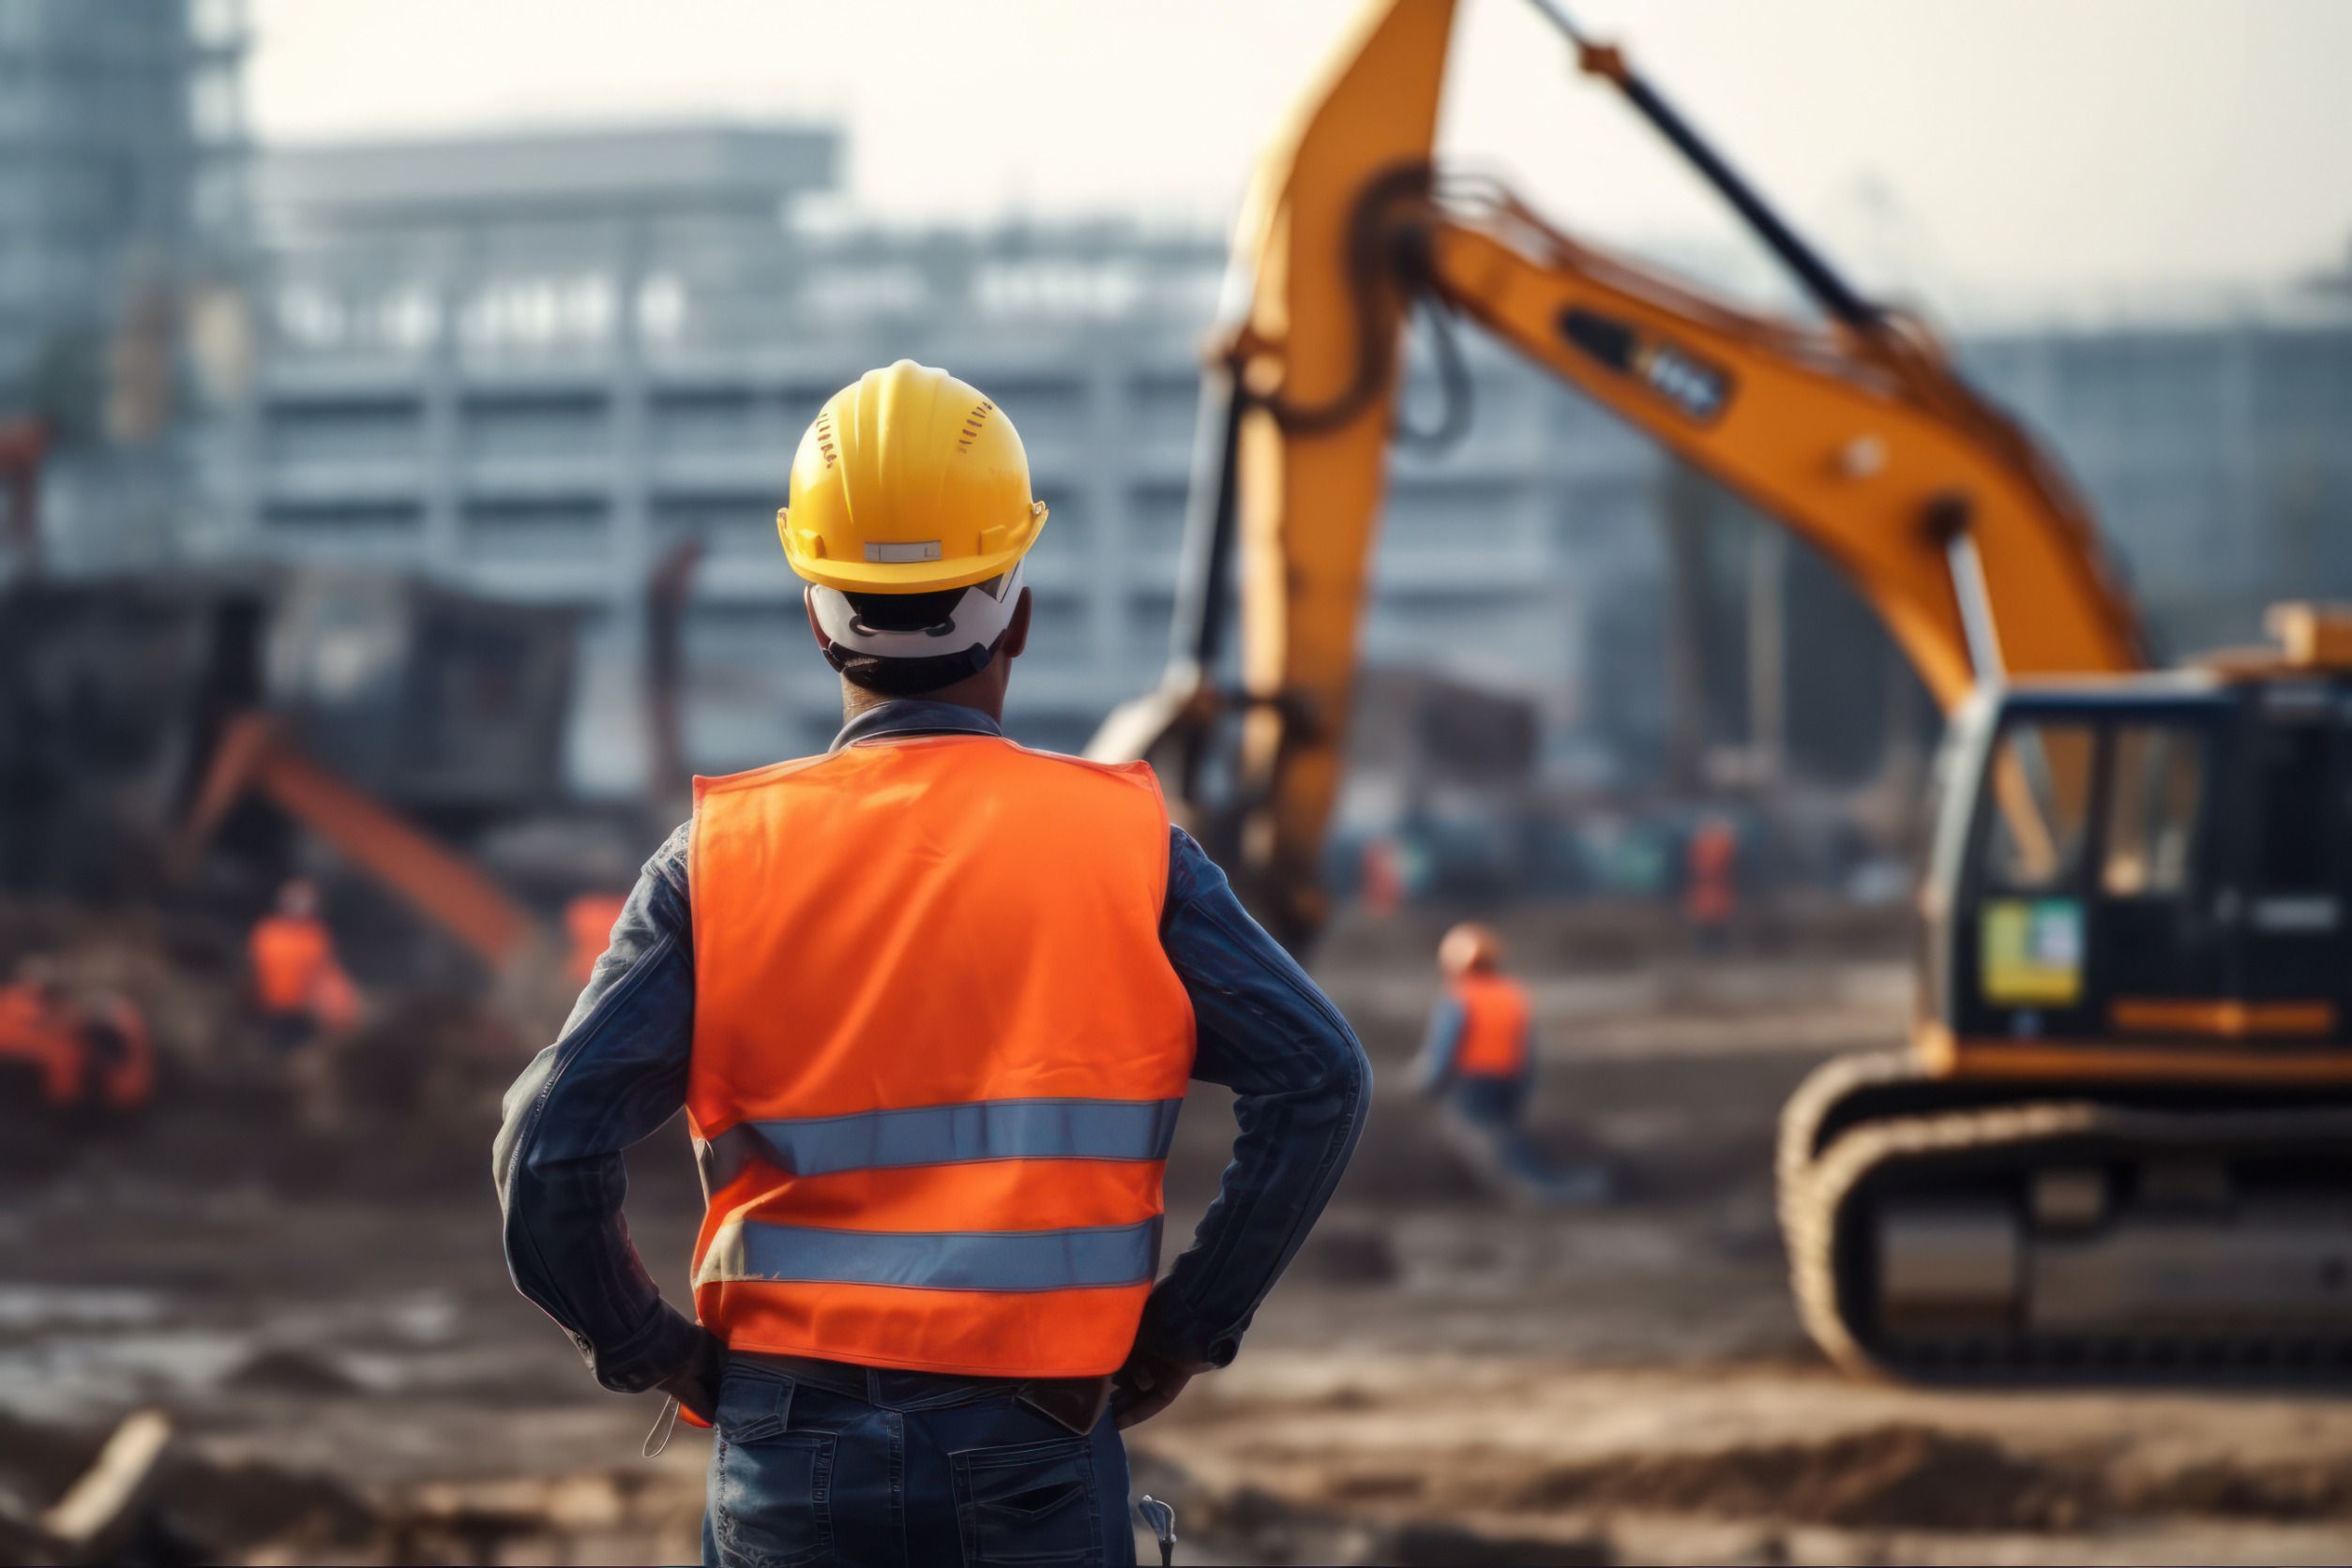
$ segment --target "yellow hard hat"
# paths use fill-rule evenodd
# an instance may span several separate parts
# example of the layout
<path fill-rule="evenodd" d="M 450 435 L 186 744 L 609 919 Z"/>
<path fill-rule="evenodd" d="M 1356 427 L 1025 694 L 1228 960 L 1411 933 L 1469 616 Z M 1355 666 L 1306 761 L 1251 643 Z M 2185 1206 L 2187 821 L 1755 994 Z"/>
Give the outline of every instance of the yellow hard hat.
<path fill-rule="evenodd" d="M 1009 417 L 977 389 L 940 369 L 903 359 L 865 375 L 829 399 L 803 436 L 792 467 L 788 505 L 777 513 L 777 528 L 791 566 L 804 580 L 846 593 L 916 594 L 982 583 L 1012 568 L 1035 543 L 1048 512 L 1033 496 L 1026 451 Z"/>

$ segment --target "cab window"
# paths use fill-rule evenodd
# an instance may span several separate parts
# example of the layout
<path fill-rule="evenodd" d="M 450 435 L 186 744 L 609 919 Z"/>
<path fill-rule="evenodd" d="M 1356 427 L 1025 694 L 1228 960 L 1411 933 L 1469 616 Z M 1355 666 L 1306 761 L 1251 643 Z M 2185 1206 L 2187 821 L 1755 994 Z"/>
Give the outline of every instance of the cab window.
<path fill-rule="evenodd" d="M 2108 792 L 2106 842 L 2101 875 L 2102 891 L 2110 897 L 2171 897 L 2186 890 L 2191 882 L 2207 769 L 2202 732 L 2184 725 L 2123 725 L 2116 731 Z"/>
<path fill-rule="evenodd" d="M 2090 725 L 2078 722 L 2021 721 L 2006 727 L 1997 746 L 1991 770 L 1992 799 L 1984 867 L 1991 886 L 2005 891 L 2029 892 L 2065 888 L 2076 881 L 2084 854 L 2093 779 L 2097 732 Z"/>

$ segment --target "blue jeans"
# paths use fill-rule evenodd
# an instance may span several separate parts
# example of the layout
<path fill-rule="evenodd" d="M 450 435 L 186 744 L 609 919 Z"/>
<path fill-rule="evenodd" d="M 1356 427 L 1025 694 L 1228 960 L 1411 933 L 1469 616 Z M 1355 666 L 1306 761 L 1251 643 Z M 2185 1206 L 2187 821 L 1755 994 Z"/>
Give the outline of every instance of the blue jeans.
<path fill-rule="evenodd" d="M 1018 1563 L 1033 1568 L 1123 1568 L 1135 1562 L 1124 1448 L 1107 1411 L 1090 1435 L 1078 1435 L 992 1385 L 923 1374 L 878 1372 L 869 1375 L 870 1402 L 795 1380 L 780 1368 L 739 1358 L 730 1363 L 721 1384 L 703 1529 L 702 1562 L 732 1568 L 776 1568 Z"/>

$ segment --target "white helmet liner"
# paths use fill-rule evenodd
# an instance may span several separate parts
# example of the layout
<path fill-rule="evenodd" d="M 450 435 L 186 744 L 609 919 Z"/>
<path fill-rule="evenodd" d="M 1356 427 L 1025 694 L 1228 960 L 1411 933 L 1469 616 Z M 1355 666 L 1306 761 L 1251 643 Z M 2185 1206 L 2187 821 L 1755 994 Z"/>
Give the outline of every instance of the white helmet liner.
<path fill-rule="evenodd" d="M 945 626 L 912 631 L 890 631 L 870 626 L 862 620 L 846 593 L 822 584 L 811 584 L 807 591 L 819 626 L 828 639 L 845 652 L 893 659 L 931 658 L 991 647 L 1008 626 L 1019 597 L 1025 561 L 1004 573 L 964 589 Z"/>

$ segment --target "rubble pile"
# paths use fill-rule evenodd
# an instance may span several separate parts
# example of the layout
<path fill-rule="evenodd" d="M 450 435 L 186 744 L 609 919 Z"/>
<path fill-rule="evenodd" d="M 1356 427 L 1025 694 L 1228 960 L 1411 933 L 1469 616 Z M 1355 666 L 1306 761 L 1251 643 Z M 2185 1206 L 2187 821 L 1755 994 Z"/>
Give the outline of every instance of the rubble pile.
<path fill-rule="evenodd" d="M 181 1436 L 158 1410 L 138 1411 L 109 1432 L 45 1425 L 0 1417 L 0 1564 L 353 1563 L 475 1564 L 514 1560 L 686 1560 L 699 1550 L 700 1490 L 672 1468 L 464 1483 L 440 1482 L 370 1491 L 319 1473 L 249 1459 L 224 1460 L 206 1455 L 202 1435 Z"/>

